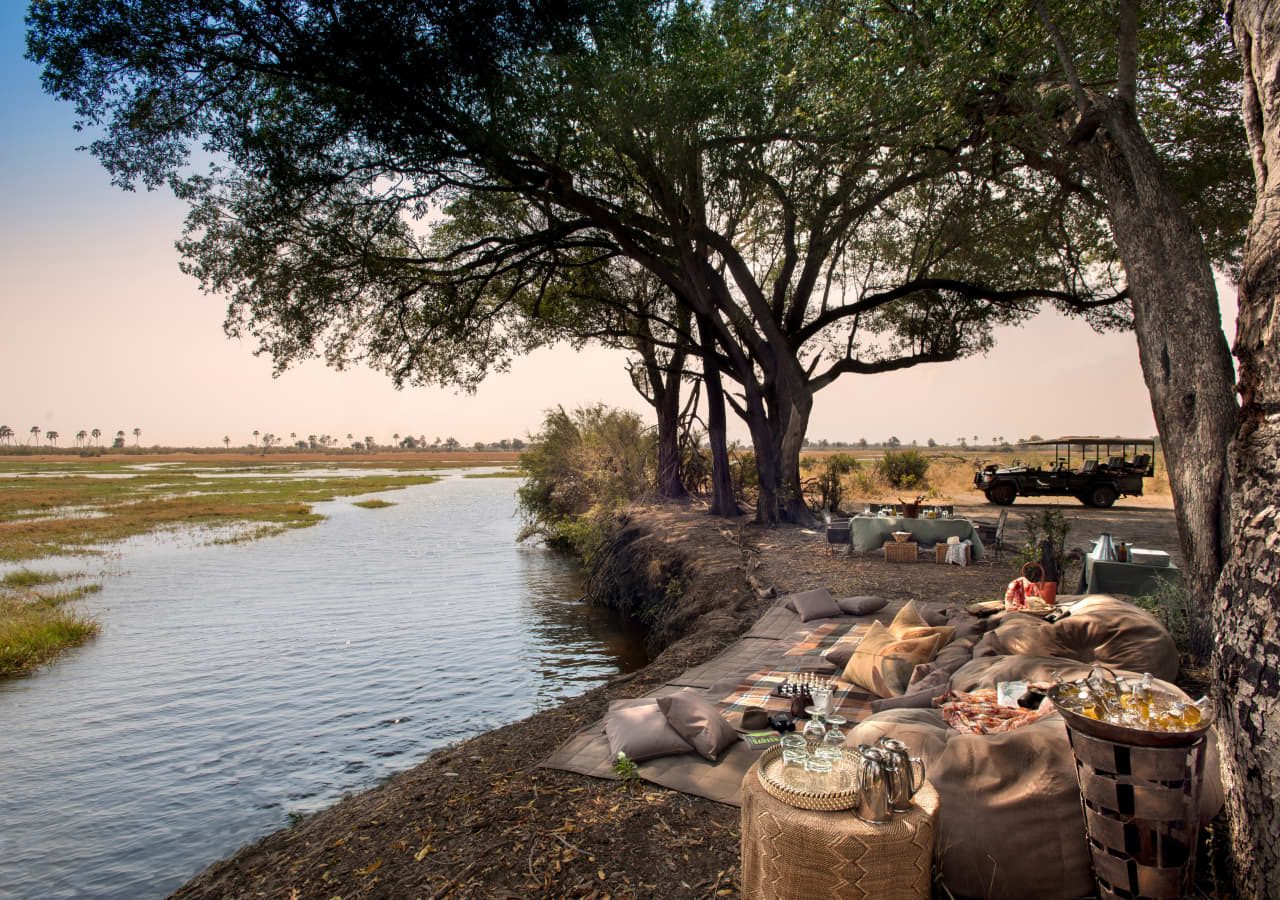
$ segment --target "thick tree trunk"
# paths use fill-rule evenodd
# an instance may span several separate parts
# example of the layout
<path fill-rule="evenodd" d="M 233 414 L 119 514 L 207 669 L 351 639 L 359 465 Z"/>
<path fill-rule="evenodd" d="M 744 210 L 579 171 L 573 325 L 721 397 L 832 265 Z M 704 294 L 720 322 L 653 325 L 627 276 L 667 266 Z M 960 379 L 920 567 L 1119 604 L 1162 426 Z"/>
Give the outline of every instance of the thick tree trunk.
<path fill-rule="evenodd" d="M 1132 301 L 1140 360 L 1161 440 L 1175 505 L 1189 588 L 1202 608 L 1207 608 L 1223 564 L 1229 523 L 1226 451 L 1235 419 L 1234 375 L 1224 334 L 1212 270 L 1198 230 L 1181 204 L 1129 102 L 1112 97 L 1100 108 L 1102 129 L 1084 150 L 1086 159 L 1103 188 L 1111 226 L 1124 266 Z"/>
<path fill-rule="evenodd" d="M 721 374 L 715 355 L 715 340 L 709 326 L 699 317 L 699 337 L 702 353 L 703 380 L 706 390 L 708 409 L 708 438 L 712 455 L 711 478 L 712 485 L 710 514 L 729 517 L 742 514 L 736 500 L 728 454 L 727 437 L 727 421 Z"/>
<path fill-rule="evenodd" d="M 780 477 L 780 488 L 785 518 L 791 522 L 811 524 L 817 519 L 805 502 L 800 467 L 800 458 L 813 404 L 813 393 L 803 379 L 785 379 L 779 378 L 774 391 L 774 404 L 777 411 L 775 436 Z"/>
<path fill-rule="evenodd" d="M 684 499 L 689 496 L 681 477 L 681 462 L 679 446 L 680 388 L 680 374 L 669 370 L 666 375 L 666 387 L 660 392 L 655 392 L 654 407 L 657 419 L 657 482 L 656 489 L 659 497 L 670 500 Z M 678 362 L 683 369 L 683 354 Z"/>
<path fill-rule="evenodd" d="M 1280 348 L 1276 347 L 1280 334 L 1280 7 L 1266 0 L 1235 0 L 1230 9 L 1235 40 L 1244 68 L 1243 112 L 1257 182 L 1257 201 L 1245 249 L 1235 353 L 1239 363 L 1242 404 L 1234 437 L 1231 476 L 1233 526 L 1227 564 L 1219 583 L 1213 610 L 1215 634 L 1214 669 L 1220 696 L 1220 742 L 1239 895 L 1246 897 L 1280 898 L 1280 699 L 1280 626 L 1276 620 L 1280 599 L 1280 494 Z"/>
<path fill-rule="evenodd" d="M 754 384 L 747 383 L 746 388 L 746 421 L 751 435 L 758 480 L 758 491 L 756 509 L 756 521 L 763 525 L 775 525 L 783 521 L 784 512 L 781 489 L 781 471 L 776 430 L 770 423 L 768 413 L 762 396 Z"/>

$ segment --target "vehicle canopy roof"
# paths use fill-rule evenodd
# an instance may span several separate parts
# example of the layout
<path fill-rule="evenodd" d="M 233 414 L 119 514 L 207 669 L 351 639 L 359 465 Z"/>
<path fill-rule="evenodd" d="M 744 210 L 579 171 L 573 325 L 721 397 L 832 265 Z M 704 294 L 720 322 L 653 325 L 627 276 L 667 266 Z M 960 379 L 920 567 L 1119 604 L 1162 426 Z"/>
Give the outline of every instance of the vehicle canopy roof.
<path fill-rule="evenodd" d="M 1067 444 L 1078 445 L 1107 445 L 1130 444 L 1145 444 L 1154 446 L 1156 440 L 1152 438 L 1129 437 L 1083 436 L 1065 436 L 1051 439 L 1022 442 L 1027 446 L 1043 446 Z"/>

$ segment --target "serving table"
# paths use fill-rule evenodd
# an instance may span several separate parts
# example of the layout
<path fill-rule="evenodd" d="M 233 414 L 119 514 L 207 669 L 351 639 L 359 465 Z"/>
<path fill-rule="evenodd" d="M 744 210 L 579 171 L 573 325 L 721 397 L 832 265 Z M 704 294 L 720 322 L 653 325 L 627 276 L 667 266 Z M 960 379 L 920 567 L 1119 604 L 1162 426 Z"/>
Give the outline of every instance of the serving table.
<path fill-rule="evenodd" d="M 953 536 L 972 542 L 972 555 L 975 560 L 983 558 L 983 544 L 971 520 L 956 518 L 936 519 L 877 516 L 855 516 L 850 521 L 851 546 L 854 550 L 866 552 L 880 549 L 886 541 L 892 540 L 892 531 L 909 531 L 912 535 L 912 540 L 922 545 L 945 544 L 948 538 Z"/>
<path fill-rule="evenodd" d="M 912 809 L 880 825 L 863 822 L 852 811 L 826 812 L 797 809 L 770 795 L 760 783 L 756 763 L 747 772 L 742 783 L 741 821 L 742 895 L 749 900 L 808 900 L 815 897 L 878 898 L 885 900 L 927 900 L 930 894 L 939 799 L 935 790 L 927 781 L 915 795 Z"/>
<path fill-rule="evenodd" d="M 1090 552 L 1085 556 L 1078 591 L 1083 594 L 1109 594 L 1118 593 L 1133 596 L 1139 596 L 1150 593 L 1158 588 L 1162 582 L 1178 584 L 1182 575 L 1167 553 L 1130 548 L 1130 561 L 1098 560 L 1099 546 L 1096 540 Z"/>

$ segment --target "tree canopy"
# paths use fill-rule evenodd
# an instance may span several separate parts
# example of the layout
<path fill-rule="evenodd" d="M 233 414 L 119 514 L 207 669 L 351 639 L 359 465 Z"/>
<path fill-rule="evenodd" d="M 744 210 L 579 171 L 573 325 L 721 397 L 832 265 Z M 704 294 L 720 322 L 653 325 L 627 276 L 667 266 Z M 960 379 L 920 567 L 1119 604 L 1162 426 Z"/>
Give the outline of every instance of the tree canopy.
<path fill-rule="evenodd" d="M 618 258 L 643 268 L 707 331 L 708 342 L 666 326 L 666 339 L 713 360 L 731 382 L 730 403 L 749 424 L 761 469 L 761 517 L 800 507 L 798 458 L 815 393 L 843 374 L 881 372 L 985 352 L 995 325 L 1020 323 L 1046 301 L 1106 328 L 1128 324 L 1126 284 L 1091 187 L 1042 140 L 1021 139 L 1055 99 L 1024 77 L 1030 63 L 1049 73 L 1052 53 L 1027 39 L 1025 9 L 978 4 L 967 11 L 994 29 L 967 27 L 964 5 L 894 7 L 873 3 L 689 2 L 505 0 L 302 3 L 65 0 L 32 5 L 29 44 L 50 92 L 75 103 L 82 125 L 100 135 L 90 146 L 121 186 L 170 186 L 192 207 L 181 247 L 187 268 L 207 289 L 229 296 L 227 331 L 252 337 L 279 367 L 316 354 L 337 366 L 361 358 L 403 383 L 473 384 L 549 335 L 528 320 L 565 308 L 566 297 Z M 1144 83 L 1171 86 L 1157 128 L 1212 220 L 1216 184 L 1196 142 L 1218 146 L 1187 94 L 1218 100 L 1217 83 L 1194 65 L 1194 52 L 1170 43 Z M 1233 252 L 1224 225 L 1221 257 Z"/>

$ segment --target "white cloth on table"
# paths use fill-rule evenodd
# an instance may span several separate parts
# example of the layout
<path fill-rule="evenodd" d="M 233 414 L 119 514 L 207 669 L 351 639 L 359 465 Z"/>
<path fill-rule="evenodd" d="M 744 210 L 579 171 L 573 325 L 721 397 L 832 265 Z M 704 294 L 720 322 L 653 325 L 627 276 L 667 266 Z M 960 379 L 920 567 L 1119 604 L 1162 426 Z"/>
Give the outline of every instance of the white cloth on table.
<path fill-rule="evenodd" d="M 967 539 L 959 542 L 947 544 L 945 563 L 950 564 L 956 564 L 963 567 L 968 565 L 970 557 L 969 548 L 973 545 L 971 541 Z"/>

